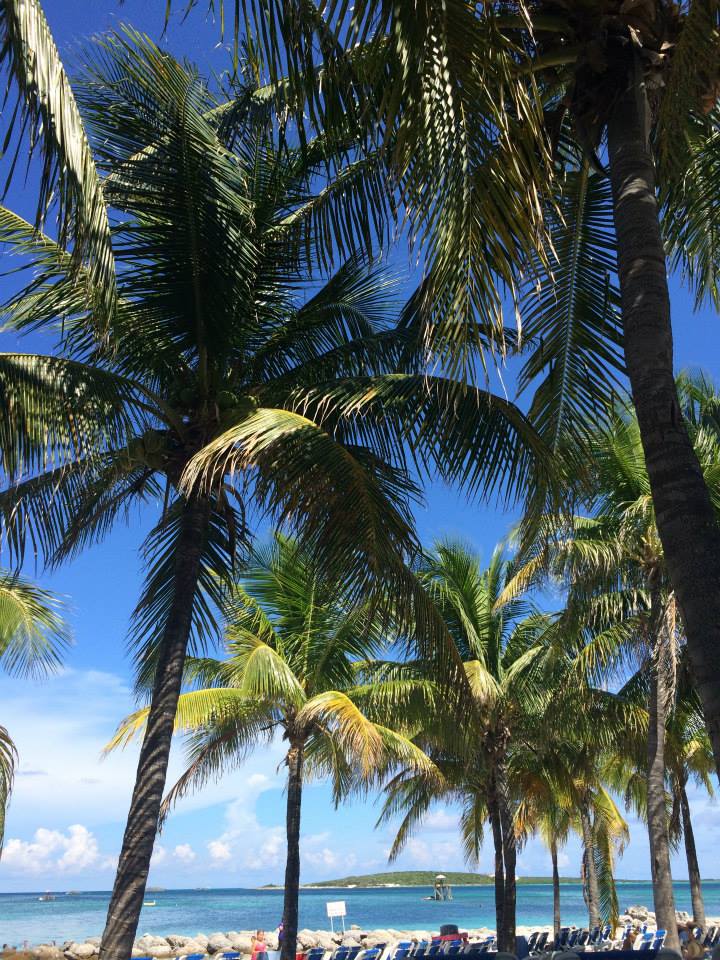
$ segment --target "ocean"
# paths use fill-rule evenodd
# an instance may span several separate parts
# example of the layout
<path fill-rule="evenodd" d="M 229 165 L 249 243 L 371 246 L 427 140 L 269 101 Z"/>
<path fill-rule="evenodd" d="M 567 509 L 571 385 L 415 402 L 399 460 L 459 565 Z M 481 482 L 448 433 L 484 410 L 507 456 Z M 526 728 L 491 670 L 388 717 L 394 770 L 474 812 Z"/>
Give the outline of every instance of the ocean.
<path fill-rule="evenodd" d="M 442 923 L 455 923 L 464 928 L 495 927 L 493 887 L 454 887 L 454 900 L 448 904 L 422 900 L 430 891 L 422 887 L 367 889 L 304 889 L 300 895 L 300 928 L 329 929 L 325 904 L 331 900 L 345 900 L 347 908 L 346 925 L 356 924 L 365 929 L 392 927 L 402 929 L 437 930 Z M 143 908 L 138 935 L 148 932 L 159 935 L 225 932 L 229 930 L 275 929 L 282 915 L 282 890 L 236 889 L 167 890 L 147 894 L 157 905 Z M 58 894 L 56 901 L 38 902 L 41 892 L 0 894 L 0 948 L 4 942 L 19 946 L 25 941 L 31 944 L 97 936 L 102 933 L 109 896 L 108 891 L 72 895 Z M 544 926 L 552 923 L 552 891 L 549 883 L 518 886 L 518 924 Z M 580 884 L 563 884 L 561 890 L 563 923 L 581 925 L 588 921 Z M 637 903 L 653 908 L 650 883 L 625 881 L 618 884 L 621 910 Z M 704 885 L 707 916 L 720 916 L 720 881 L 708 881 Z M 680 910 L 691 910 L 688 883 L 675 883 L 676 907 Z"/>

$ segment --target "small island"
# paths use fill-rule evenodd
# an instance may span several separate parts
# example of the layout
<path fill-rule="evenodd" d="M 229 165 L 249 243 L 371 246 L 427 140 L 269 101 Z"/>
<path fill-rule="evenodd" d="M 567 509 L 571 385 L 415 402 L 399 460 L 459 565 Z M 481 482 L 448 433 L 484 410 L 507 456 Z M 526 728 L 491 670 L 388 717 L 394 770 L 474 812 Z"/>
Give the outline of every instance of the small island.
<path fill-rule="evenodd" d="M 344 878 L 321 881 L 301 885 L 306 888 L 368 888 L 394 886 L 404 887 L 405 886 L 432 887 L 437 874 L 433 871 L 389 871 L 373 874 L 348 876 Z M 488 874 L 453 871 L 444 871 L 447 882 L 453 886 L 489 886 L 494 884 L 494 878 Z M 553 880 L 549 877 L 517 877 L 517 884 L 550 884 Z M 581 882 L 579 878 L 560 878 L 561 884 Z M 266 884 L 265 889 L 278 888 L 282 885 Z"/>

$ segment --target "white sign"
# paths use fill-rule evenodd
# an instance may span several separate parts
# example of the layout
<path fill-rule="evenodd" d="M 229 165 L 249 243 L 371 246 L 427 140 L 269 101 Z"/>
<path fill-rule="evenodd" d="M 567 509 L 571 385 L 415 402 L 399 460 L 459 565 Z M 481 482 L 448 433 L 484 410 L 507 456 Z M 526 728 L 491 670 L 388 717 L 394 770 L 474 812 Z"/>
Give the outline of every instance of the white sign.
<path fill-rule="evenodd" d="M 328 918 L 346 917 L 346 905 L 345 901 L 326 902 L 327 914 Z"/>

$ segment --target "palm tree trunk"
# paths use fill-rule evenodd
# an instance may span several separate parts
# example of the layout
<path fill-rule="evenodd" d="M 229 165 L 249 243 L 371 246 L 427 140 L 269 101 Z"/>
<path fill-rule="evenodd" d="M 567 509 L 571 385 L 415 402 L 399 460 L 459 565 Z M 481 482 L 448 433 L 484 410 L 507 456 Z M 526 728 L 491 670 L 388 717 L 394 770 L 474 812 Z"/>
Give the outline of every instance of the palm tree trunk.
<path fill-rule="evenodd" d="M 560 883 L 559 878 L 557 840 L 553 837 L 550 844 L 550 849 L 552 865 L 553 905 L 553 926 L 554 936 L 557 941 L 561 925 Z"/>
<path fill-rule="evenodd" d="M 665 688 L 655 662 L 651 669 L 649 708 L 647 788 L 647 815 L 655 914 L 658 928 L 667 929 L 666 943 L 669 949 L 679 950 L 680 946 L 678 937 L 670 859 L 670 849 L 666 803 L 664 750 L 666 709 Z"/>
<path fill-rule="evenodd" d="M 499 939 L 504 926 L 505 884 L 503 842 L 503 836 L 498 804 L 495 778 L 493 773 L 489 790 L 488 803 L 489 815 L 493 837 L 494 855 L 494 876 L 496 923 L 496 932 Z"/>
<path fill-rule="evenodd" d="M 517 842 L 504 761 L 500 760 L 496 768 L 497 800 L 501 831 L 502 853 L 504 876 L 504 889 L 502 915 L 502 923 L 498 930 L 498 950 L 514 954 L 516 950 L 516 870 Z"/>
<path fill-rule="evenodd" d="M 580 813 L 583 842 L 583 856 L 585 897 L 588 909 L 589 929 L 592 930 L 601 923 L 600 908 L 600 894 L 595 859 L 595 843 L 593 833 L 593 827 L 588 802 L 584 801 Z"/>
<path fill-rule="evenodd" d="M 683 832 L 686 854 L 694 923 L 702 929 L 706 929 L 706 920 L 700 872 L 691 818 L 690 808 L 686 788 L 686 783 L 682 782 L 680 793 L 680 802 Z"/>
<path fill-rule="evenodd" d="M 138 763 L 134 789 L 100 951 L 100 960 L 128 960 L 131 954 L 145 892 L 164 790 L 177 704 L 182 682 L 184 664 L 209 514 L 207 500 L 195 501 L 185 504 L 176 551 L 173 597 L 164 628 L 147 725 Z"/>
<path fill-rule="evenodd" d="M 284 894 L 283 919 L 283 937 L 280 960 L 295 960 L 297 945 L 300 872 L 300 831 L 303 776 L 304 746 L 302 741 L 292 742 L 286 758 L 288 770 L 286 823 L 287 849 Z"/>
<path fill-rule="evenodd" d="M 682 417 L 674 380 L 672 331 L 665 254 L 660 228 L 654 166 L 647 130 L 648 104 L 636 54 L 629 52 L 625 91 L 619 96 L 608 123 L 609 164 L 613 198 L 626 363 L 646 461 L 658 528 L 671 581 L 685 624 L 688 647 L 720 776 L 720 672 L 717 668 L 717 652 L 720 648 L 720 533 L 704 478 Z"/>

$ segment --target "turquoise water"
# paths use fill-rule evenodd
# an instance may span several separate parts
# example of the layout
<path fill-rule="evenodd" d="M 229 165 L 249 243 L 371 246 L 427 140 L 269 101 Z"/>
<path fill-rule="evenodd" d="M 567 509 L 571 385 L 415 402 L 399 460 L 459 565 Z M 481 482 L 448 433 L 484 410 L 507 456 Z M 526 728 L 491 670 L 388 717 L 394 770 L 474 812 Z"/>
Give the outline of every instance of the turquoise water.
<path fill-rule="evenodd" d="M 346 925 L 357 924 L 366 929 L 389 927 L 404 929 L 436 930 L 441 923 L 455 923 L 465 928 L 494 927 L 493 887 L 455 888 L 453 903 L 424 902 L 425 888 L 398 888 L 371 890 L 303 890 L 300 899 L 300 926 L 312 929 L 329 929 L 325 908 L 327 900 L 344 899 L 347 905 Z M 215 889 L 211 890 L 169 890 L 148 895 L 157 905 L 143 909 L 138 932 L 162 935 L 222 932 L 256 928 L 275 929 L 282 914 L 282 890 Z M 60 941 L 100 935 L 103 928 L 109 893 L 98 892 L 71 896 L 59 895 L 56 901 L 38 902 L 40 892 L 32 894 L 0 894 L 0 945 Z M 552 892 L 549 884 L 518 886 L 518 924 L 544 926 L 552 922 Z M 563 922 L 581 925 L 588 920 L 580 884 L 566 884 L 561 889 Z M 651 885 L 641 882 L 625 882 L 618 884 L 621 910 L 635 903 L 652 907 Z M 720 916 L 720 881 L 706 882 L 704 889 L 708 916 Z M 690 897 L 687 883 L 675 883 L 677 909 L 690 910 Z"/>

